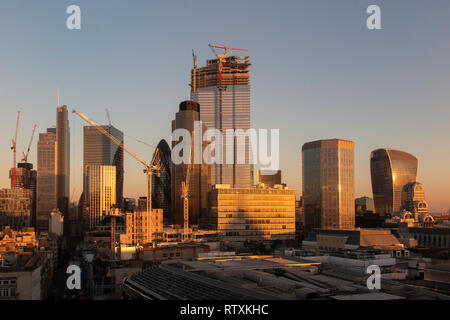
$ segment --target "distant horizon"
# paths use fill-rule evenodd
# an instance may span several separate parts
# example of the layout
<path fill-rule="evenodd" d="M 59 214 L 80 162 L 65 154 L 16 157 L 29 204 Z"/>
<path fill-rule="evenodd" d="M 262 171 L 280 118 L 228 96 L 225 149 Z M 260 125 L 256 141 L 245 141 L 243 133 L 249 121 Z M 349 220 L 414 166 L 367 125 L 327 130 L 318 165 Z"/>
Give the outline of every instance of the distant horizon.
<path fill-rule="evenodd" d="M 57 88 L 60 88 L 60 104 L 68 107 L 71 139 L 71 193 L 77 202 L 82 190 L 82 139 L 84 122 L 71 112 L 78 109 L 100 124 L 109 124 L 105 108 L 110 111 L 112 125 L 124 133 L 125 145 L 149 161 L 155 151 L 133 137 L 155 147 L 162 138 L 170 144 L 171 123 L 181 101 L 189 100 L 190 70 L 193 64 L 191 50 L 198 56 L 199 67 L 214 57 L 208 43 L 248 48 L 250 57 L 251 109 L 251 127 L 257 129 L 280 129 L 280 168 L 283 182 L 296 191 L 296 199 L 301 196 L 301 148 L 304 143 L 331 138 L 349 140 L 355 142 L 355 199 L 365 195 L 373 199 L 370 176 L 370 152 L 379 148 L 395 149 L 410 153 L 419 159 L 418 181 L 424 185 L 426 199 L 432 213 L 447 213 L 450 207 L 449 125 L 450 40 L 450 1 L 437 0 L 430 4 L 419 1 L 376 1 L 382 10 L 382 30 L 367 30 L 365 8 L 374 1 L 347 1 L 338 3 L 321 1 L 243 2 L 232 0 L 225 7 L 219 2 L 200 0 L 196 2 L 153 3 L 137 0 L 130 5 L 116 0 L 95 2 L 84 0 L 76 1 L 82 11 L 82 30 L 67 30 L 65 11 L 70 2 L 51 0 L 44 3 L 30 2 L 26 7 L 17 2 L 0 3 L 0 36 L 4 50 L 0 51 L 0 59 L 4 66 L 0 78 L 1 139 L 0 148 L 4 153 L 0 165 L 0 188 L 10 188 L 8 173 L 12 166 L 11 138 L 14 134 L 17 111 L 21 110 L 18 144 L 18 162 L 30 139 L 33 125 L 38 124 L 28 160 L 35 168 L 38 136 L 56 124 Z M 125 154 L 124 196 L 137 199 L 146 194 L 146 179 L 140 163 Z"/>

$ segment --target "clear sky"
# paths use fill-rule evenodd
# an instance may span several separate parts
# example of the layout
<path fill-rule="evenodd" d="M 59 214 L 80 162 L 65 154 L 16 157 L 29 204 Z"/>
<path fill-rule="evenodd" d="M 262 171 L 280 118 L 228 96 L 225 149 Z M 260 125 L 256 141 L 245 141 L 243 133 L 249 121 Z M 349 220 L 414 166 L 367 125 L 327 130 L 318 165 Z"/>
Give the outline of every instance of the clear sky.
<path fill-rule="evenodd" d="M 419 157 L 419 181 L 425 185 L 427 199 L 432 211 L 438 212 L 450 209 L 450 0 L 419 1 L 407 0 L 385 1 L 376 0 L 236 1 L 193 0 L 189 1 L 46 0 L 42 1 L 0 0 L 0 131 L 3 137 L 0 141 L 0 187 L 8 187 L 8 171 L 12 164 L 11 139 L 13 135 L 17 110 L 23 111 L 17 151 L 25 150 L 34 122 L 41 133 L 56 123 L 56 88 L 61 87 L 61 103 L 80 110 L 98 122 L 107 123 L 105 108 L 110 108 L 112 124 L 124 131 L 127 144 L 139 154 L 150 159 L 154 150 L 129 138 L 134 136 L 155 146 L 162 137 L 170 141 L 170 123 L 181 101 L 189 98 L 189 73 L 192 66 L 191 49 L 196 51 L 200 65 L 213 56 L 207 45 L 211 43 L 248 48 L 251 59 L 251 115 L 253 128 L 280 128 L 281 167 L 284 181 L 301 195 L 301 146 L 308 141 L 330 138 L 348 139 L 355 142 L 355 196 L 371 195 L 369 161 L 370 151 L 380 147 L 398 148 Z M 79 197 L 82 183 L 82 120 L 70 114 L 72 188 Z M 125 196 L 134 197 L 145 194 L 145 177 L 139 164 L 131 157 L 125 156 Z M 366 27 L 366 9 L 371 3 L 381 6 L 382 30 L 369 31 Z M 67 30 L 65 9 L 72 4 L 80 5 L 82 13 L 81 30 Z M 36 158 L 36 136 L 30 156 L 32 163 Z"/>

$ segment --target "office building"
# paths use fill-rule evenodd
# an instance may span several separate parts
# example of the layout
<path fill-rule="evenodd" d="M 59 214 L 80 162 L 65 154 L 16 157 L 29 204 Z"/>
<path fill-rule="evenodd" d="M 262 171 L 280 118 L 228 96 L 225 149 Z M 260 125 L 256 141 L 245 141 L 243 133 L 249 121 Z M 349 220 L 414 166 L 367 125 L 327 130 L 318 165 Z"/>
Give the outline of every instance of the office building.
<path fill-rule="evenodd" d="M 223 140 L 223 164 L 215 163 L 211 171 L 211 184 L 228 184 L 233 187 L 246 188 L 253 184 L 252 180 L 249 153 L 249 138 L 245 138 L 245 144 L 237 146 L 236 138 L 228 139 L 226 129 L 240 129 L 247 131 L 250 127 L 250 61 L 248 56 L 225 56 L 220 64 L 218 59 L 207 60 L 206 66 L 191 69 L 191 100 L 198 102 L 200 106 L 200 120 L 210 129 L 217 129 L 222 132 Z M 225 164 L 227 157 L 226 151 L 227 147 L 234 150 L 233 155 L 235 160 L 233 164 Z M 237 163 L 238 152 L 245 155 L 245 164 Z"/>
<path fill-rule="evenodd" d="M 19 188 L 13 189 L 0 189 L 0 230 L 7 226 L 17 230 L 32 226 L 32 213 L 33 191 L 29 189 Z"/>
<path fill-rule="evenodd" d="M 162 209 L 163 213 L 164 221 L 167 223 L 172 220 L 171 213 L 171 150 L 166 141 L 165 140 L 161 140 L 158 145 L 152 160 L 154 165 L 159 164 L 160 168 L 159 174 L 152 175 L 152 208 L 157 209 Z"/>
<path fill-rule="evenodd" d="M 48 232 L 48 216 L 57 206 L 56 181 L 56 177 L 55 173 L 57 172 L 56 163 L 56 128 L 49 128 L 46 133 L 40 133 L 37 145 L 37 197 L 36 204 L 37 208 L 36 213 L 36 230 L 39 232 Z"/>
<path fill-rule="evenodd" d="M 119 208 L 123 208 L 123 198 L 124 158 L 123 149 L 118 146 L 94 127 L 92 126 L 84 126 L 83 158 L 84 174 L 86 176 L 86 169 L 88 165 L 94 165 L 115 166 L 116 170 L 115 203 Z M 123 143 L 124 140 L 122 132 L 114 127 L 109 125 L 110 126 L 100 126 L 111 135 Z"/>
<path fill-rule="evenodd" d="M 98 165 L 87 165 L 85 168 L 84 194 L 85 198 L 85 204 L 88 209 L 89 215 L 89 226 L 91 230 L 100 225 L 104 218 L 110 214 L 114 205 L 116 205 L 116 166 Z"/>
<path fill-rule="evenodd" d="M 11 187 L 12 189 L 17 188 L 21 188 L 28 189 L 32 191 L 31 217 L 31 226 L 36 226 L 36 202 L 37 180 L 37 171 L 33 169 L 33 164 L 25 162 L 17 163 L 16 174 L 16 184 L 17 185 L 13 186 L 13 169 L 10 170 Z"/>
<path fill-rule="evenodd" d="M 278 185 L 282 183 L 281 176 L 281 170 L 273 170 L 275 171 L 269 170 L 258 170 L 257 173 L 258 186 L 261 186 L 274 187 L 274 185 Z"/>
<path fill-rule="evenodd" d="M 304 144 L 302 148 L 303 196 L 305 215 L 305 228 L 306 234 L 315 228 L 334 228 L 341 229 L 354 228 L 355 224 L 354 191 L 354 142 L 338 139 L 331 139 L 329 140 L 320 140 Z"/>
<path fill-rule="evenodd" d="M 411 182 L 406 184 L 403 188 L 402 193 L 402 209 L 410 212 L 417 217 L 417 215 L 422 214 L 428 214 L 428 205 L 425 199 L 425 194 L 424 187 L 421 183 L 417 182 Z"/>
<path fill-rule="evenodd" d="M 67 106 L 63 105 L 64 106 L 58 106 L 56 113 L 56 192 L 57 206 L 64 216 L 68 214 L 68 210 L 70 194 L 70 131 Z"/>
<path fill-rule="evenodd" d="M 356 215 L 363 215 L 369 213 L 374 213 L 374 203 L 373 199 L 369 197 L 363 196 L 364 197 L 356 198 L 355 201 L 355 211 Z"/>
<path fill-rule="evenodd" d="M 259 188 L 255 187 L 245 188 L 232 188 L 228 185 L 215 185 L 210 193 L 210 210 L 204 225 L 209 229 L 217 230 L 221 233 L 220 237 L 221 241 L 241 242 L 252 241 L 277 240 L 293 240 L 295 237 L 295 191 L 282 186 L 278 188 Z"/>
<path fill-rule="evenodd" d="M 402 191 L 404 186 L 411 182 L 416 182 L 418 165 L 418 159 L 413 155 L 403 151 L 391 149 L 377 149 L 372 152 L 370 162 L 373 197 L 376 213 L 382 215 L 391 214 L 395 212 L 400 212 L 402 207 Z"/>
<path fill-rule="evenodd" d="M 206 205 L 207 193 L 210 188 L 210 175 L 209 171 L 212 166 L 205 163 L 199 164 L 194 163 L 194 156 L 196 152 L 194 140 L 194 122 L 200 120 L 200 105 L 192 101 L 185 101 L 179 104 L 179 111 L 175 114 L 175 118 L 172 122 L 172 132 L 178 129 L 186 129 L 192 137 L 191 142 L 191 164 L 187 163 L 176 164 L 172 161 L 171 181 L 172 187 L 172 193 L 171 197 L 172 203 L 172 224 L 183 226 L 184 220 L 183 199 L 181 198 L 182 182 L 186 182 L 188 170 L 190 170 L 189 177 L 189 224 L 199 224 L 201 215 L 205 213 L 207 204 Z M 172 150 L 180 142 L 178 141 L 172 141 Z M 204 142 L 197 144 L 202 146 L 203 152 Z M 205 125 L 202 129 L 206 130 Z"/>

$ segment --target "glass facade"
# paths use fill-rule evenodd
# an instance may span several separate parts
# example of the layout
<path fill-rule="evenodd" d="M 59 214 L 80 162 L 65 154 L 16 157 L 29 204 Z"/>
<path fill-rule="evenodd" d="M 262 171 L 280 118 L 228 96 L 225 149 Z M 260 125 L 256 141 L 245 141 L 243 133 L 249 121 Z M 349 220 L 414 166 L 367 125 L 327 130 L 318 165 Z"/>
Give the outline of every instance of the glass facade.
<path fill-rule="evenodd" d="M 124 156 L 123 149 L 118 146 L 101 133 L 94 127 L 85 125 L 84 130 L 83 154 L 84 172 L 86 177 L 86 167 L 89 165 L 112 165 L 116 167 L 116 196 L 115 202 L 121 209 L 123 205 L 123 190 L 124 168 L 123 160 Z M 103 126 L 101 127 L 118 140 L 122 142 L 124 141 L 123 133 L 119 130 L 112 126 Z"/>
<path fill-rule="evenodd" d="M 226 129 L 240 129 L 247 131 L 250 127 L 250 65 L 248 56 L 239 57 L 233 56 L 225 58 L 222 77 L 219 81 L 218 60 L 207 60 L 207 66 L 192 70 L 191 77 L 192 90 L 190 98 L 200 104 L 200 120 L 210 129 L 218 129 L 222 131 L 223 137 L 223 151 L 222 156 L 223 164 L 214 164 L 211 173 L 212 184 L 228 184 L 234 187 L 250 187 L 252 183 L 251 168 L 249 154 L 249 138 L 245 137 L 245 144 L 237 146 L 236 139 L 227 139 Z M 234 164 L 226 164 L 226 148 L 233 150 Z M 245 164 L 238 164 L 236 159 L 239 152 L 245 156 Z"/>
<path fill-rule="evenodd" d="M 402 207 L 402 191 L 404 186 L 411 182 L 416 182 L 418 165 L 418 159 L 414 156 L 404 151 L 389 149 L 377 149 L 371 153 L 371 158 L 370 163 L 373 195 L 376 213 L 383 215 L 390 214 L 396 212 L 400 212 Z"/>
<path fill-rule="evenodd" d="M 341 229 L 350 228 L 354 228 L 355 222 L 354 199 L 354 142 L 337 139 L 323 140 L 311 142 L 304 144 L 302 149 L 303 195 L 305 215 L 305 228 L 306 232 L 310 231 L 314 228 L 336 228 Z"/>
<path fill-rule="evenodd" d="M 156 154 L 156 158 L 154 154 L 153 164 L 160 164 L 160 175 L 152 175 L 152 208 L 158 209 L 163 209 L 163 215 L 165 222 L 172 221 L 171 212 L 171 151 L 169 146 L 165 140 L 161 140 L 158 145 L 156 149 L 160 151 Z"/>
<path fill-rule="evenodd" d="M 220 186 L 222 187 L 213 188 L 210 194 L 210 200 L 211 206 L 207 221 L 207 227 L 211 229 L 220 231 L 222 241 L 237 241 L 235 242 L 270 240 L 281 240 L 294 239 L 295 235 L 295 190 L 285 189 L 257 188 L 231 188 L 228 186 Z"/>
<path fill-rule="evenodd" d="M 56 178 L 55 174 L 56 170 L 56 128 L 49 128 L 46 133 L 40 133 L 37 148 L 37 191 L 36 228 L 38 232 L 48 232 L 48 215 L 57 207 L 56 182 Z"/>
<path fill-rule="evenodd" d="M 89 213 L 90 227 L 92 229 L 99 225 L 104 218 L 111 212 L 111 207 L 116 204 L 116 166 L 96 165 L 86 165 L 85 190 L 86 201 Z"/>

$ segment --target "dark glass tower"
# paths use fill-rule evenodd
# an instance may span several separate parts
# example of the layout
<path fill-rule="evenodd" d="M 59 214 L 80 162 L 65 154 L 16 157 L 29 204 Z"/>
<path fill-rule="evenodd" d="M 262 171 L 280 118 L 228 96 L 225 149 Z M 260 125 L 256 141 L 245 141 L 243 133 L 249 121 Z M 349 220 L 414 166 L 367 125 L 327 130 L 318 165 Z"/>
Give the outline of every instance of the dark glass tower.
<path fill-rule="evenodd" d="M 401 211 L 402 201 L 402 190 L 405 185 L 411 182 L 416 182 L 418 165 L 418 159 L 413 155 L 403 151 L 390 149 L 377 149 L 371 153 L 370 165 L 371 171 L 372 188 L 376 214 L 384 215 Z"/>
<path fill-rule="evenodd" d="M 163 138 L 159 143 L 153 157 L 152 164 L 156 164 L 159 163 L 160 167 L 160 175 L 152 175 L 152 207 L 156 209 L 163 209 L 163 215 L 164 223 L 167 223 L 172 220 L 171 213 L 171 149 L 167 143 Z"/>
<path fill-rule="evenodd" d="M 107 138 L 94 127 L 90 126 L 84 126 L 84 146 L 83 150 L 84 172 L 84 179 L 86 176 L 86 169 L 88 165 L 112 165 L 116 167 L 116 205 L 121 209 L 123 205 L 123 187 L 124 169 L 123 162 L 124 156 L 123 149 Z M 102 128 L 117 139 L 122 142 L 124 141 L 123 134 L 121 131 L 112 126 L 102 126 Z"/>

